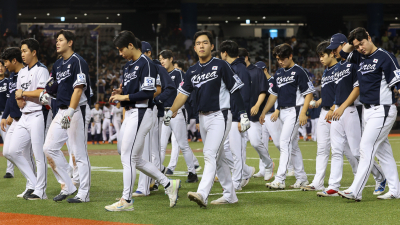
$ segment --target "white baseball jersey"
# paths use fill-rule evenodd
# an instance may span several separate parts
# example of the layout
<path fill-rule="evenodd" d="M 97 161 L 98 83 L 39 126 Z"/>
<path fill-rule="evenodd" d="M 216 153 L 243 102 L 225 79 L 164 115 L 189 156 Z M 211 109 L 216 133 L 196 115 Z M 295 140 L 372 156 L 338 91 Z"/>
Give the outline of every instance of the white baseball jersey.
<path fill-rule="evenodd" d="M 91 116 L 93 119 L 95 123 L 99 123 L 101 122 L 101 118 L 102 114 L 103 113 L 101 109 L 97 110 L 94 107 L 91 111 Z"/>
<path fill-rule="evenodd" d="M 110 115 L 111 109 L 106 107 L 105 105 L 103 108 L 103 118 L 105 118 L 110 119 Z"/>
<path fill-rule="evenodd" d="M 49 77 L 49 73 L 46 67 L 42 63 L 38 62 L 33 67 L 29 69 L 27 66 L 20 70 L 19 75 L 17 81 L 17 89 L 25 91 L 34 91 L 38 89 L 44 89 L 47 81 Z M 21 111 L 26 113 L 31 112 L 42 110 L 42 106 L 38 98 L 24 97 L 26 101 L 26 105 Z"/>
<path fill-rule="evenodd" d="M 114 106 L 111 111 L 111 115 L 113 115 L 113 119 L 116 120 L 121 120 L 122 118 L 123 109 L 122 107 L 118 108 L 115 106 Z"/>

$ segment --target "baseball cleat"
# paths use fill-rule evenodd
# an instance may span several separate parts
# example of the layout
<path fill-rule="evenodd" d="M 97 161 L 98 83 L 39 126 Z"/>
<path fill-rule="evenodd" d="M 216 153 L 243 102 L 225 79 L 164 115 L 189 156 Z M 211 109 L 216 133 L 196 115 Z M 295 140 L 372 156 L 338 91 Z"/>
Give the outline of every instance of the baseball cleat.
<path fill-rule="evenodd" d="M 349 190 L 345 190 L 343 191 L 338 191 L 338 194 L 343 198 L 349 199 L 351 200 L 355 200 L 357 202 L 361 201 L 361 199 L 356 199 L 353 193 L 354 192 L 352 192 Z"/>
<path fill-rule="evenodd" d="M 397 198 L 393 195 L 389 193 L 391 192 L 387 192 L 386 194 L 381 195 L 377 197 L 377 199 L 386 200 L 392 199 L 396 199 Z"/>
<path fill-rule="evenodd" d="M 193 183 L 198 182 L 198 179 L 197 174 L 196 174 L 189 172 L 188 176 L 188 180 L 187 178 L 186 183 Z"/>
<path fill-rule="evenodd" d="M 277 181 L 274 181 L 270 183 L 266 183 L 266 187 L 270 189 L 285 189 L 285 184 L 283 181 L 282 183 Z"/>
<path fill-rule="evenodd" d="M 199 165 L 195 165 L 195 171 L 198 172 L 203 168 Z"/>
<path fill-rule="evenodd" d="M 188 195 L 189 200 L 192 201 L 196 202 L 200 207 L 200 208 L 204 207 L 205 209 L 207 206 L 207 205 L 204 201 L 203 197 L 200 193 L 192 192 L 188 192 L 187 197 Z"/>
<path fill-rule="evenodd" d="M 165 174 L 167 176 L 172 176 L 173 175 L 173 171 L 168 168 L 167 167 Z"/>
<path fill-rule="evenodd" d="M 150 188 L 150 191 L 158 191 L 158 185 L 154 184 L 153 187 Z"/>
<path fill-rule="evenodd" d="M 61 190 L 60 194 L 59 194 L 53 198 L 53 202 L 54 200 L 55 202 L 65 200 L 68 196 L 73 194 L 74 193 L 68 194 L 66 194 L 62 191 Z"/>
<path fill-rule="evenodd" d="M 165 192 L 169 197 L 170 203 L 170 207 L 174 207 L 176 204 L 178 199 L 178 195 L 179 189 L 181 185 L 181 183 L 180 179 L 176 179 L 174 180 L 170 180 L 170 184 L 168 188 L 165 188 Z"/>
<path fill-rule="evenodd" d="M 132 195 L 132 198 L 137 197 L 145 197 L 146 195 L 139 191 L 135 191 Z"/>
<path fill-rule="evenodd" d="M 241 187 L 242 188 L 246 186 L 247 185 L 254 174 L 255 172 L 255 168 L 253 167 L 250 168 L 252 169 L 251 176 L 247 179 L 242 180 L 240 185 Z"/>
<path fill-rule="evenodd" d="M 307 181 L 298 181 L 298 179 L 295 183 L 295 184 L 289 186 L 292 188 L 296 189 L 300 189 L 300 188 L 305 186 L 309 184 L 310 183 L 306 180 Z"/>
<path fill-rule="evenodd" d="M 300 188 L 300 189 L 304 191 L 317 191 L 324 190 L 324 188 L 316 188 L 315 186 L 311 185 L 307 185 Z"/>
<path fill-rule="evenodd" d="M 267 181 L 271 180 L 273 178 L 274 172 L 273 172 L 275 165 L 274 161 L 272 167 L 273 168 L 265 169 L 265 171 L 264 180 Z"/>
<path fill-rule="evenodd" d="M 7 173 L 2 177 L 5 178 L 14 178 L 14 177 L 11 173 Z"/>
<path fill-rule="evenodd" d="M 334 189 L 328 189 L 330 190 L 326 190 L 322 192 L 317 192 L 317 196 L 322 197 L 335 197 L 339 196 L 338 191 L 332 190 Z"/>
<path fill-rule="evenodd" d="M 108 211 L 133 211 L 134 209 L 133 204 L 133 200 L 131 200 L 129 204 L 124 198 L 119 198 L 121 199 L 117 202 L 111 205 L 105 206 L 105 209 Z"/>
<path fill-rule="evenodd" d="M 80 198 L 76 196 L 73 198 L 71 198 L 67 199 L 67 202 L 70 203 L 79 203 L 86 202 L 84 201 Z"/>
<path fill-rule="evenodd" d="M 219 178 L 216 176 L 215 175 L 214 182 L 219 182 Z"/>
<path fill-rule="evenodd" d="M 376 182 L 375 191 L 374 189 L 373 195 L 378 195 L 382 194 L 385 190 L 386 184 L 386 178 L 384 181 L 380 183 L 378 182 Z"/>
<path fill-rule="evenodd" d="M 33 189 L 29 189 L 24 193 L 23 198 L 26 199 L 26 195 L 27 196 L 31 195 L 34 191 Z"/>
<path fill-rule="evenodd" d="M 265 177 L 264 173 L 263 173 L 260 171 L 252 176 L 255 178 Z"/>
<path fill-rule="evenodd" d="M 288 170 L 287 174 L 285 175 L 288 176 L 295 176 L 295 174 L 294 170 Z"/>
<path fill-rule="evenodd" d="M 29 200 L 40 200 L 42 199 L 38 196 L 34 194 L 29 194 L 31 195 L 26 195 L 25 194 L 24 199 Z"/>
<path fill-rule="evenodd" d="M 23 198 L 23 197 L 25 193 L 25 192 L 22 193 L 17 195 L 17 198 Z"/>
<path fill-rule="evenodd" d="M 228 202 L 223 196 L 217 199 L 218 200 L 211 201 L 211 204 L 214 205 L 231 204 L 232 203 Z M 234 204 L 233 202 L 232 204 Z"/>

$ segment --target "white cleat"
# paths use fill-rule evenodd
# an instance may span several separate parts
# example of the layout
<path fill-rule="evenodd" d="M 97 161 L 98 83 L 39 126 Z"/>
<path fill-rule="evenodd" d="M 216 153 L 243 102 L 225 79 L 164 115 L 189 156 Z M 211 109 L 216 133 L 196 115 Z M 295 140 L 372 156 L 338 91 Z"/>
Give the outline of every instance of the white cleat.
<path fill-rule="evenodd" d="M 273 178 L 274 172 L 273 172 L 275 165 L 274 161 L 272 167 L 273 168 L 265 169 L 265 171 L 264 180 L 267 181 L 271 180 Z"/>
<path fill-rule="evenodd" d="M 18 198 L 23 198 L 23 197 L 25 193 L 25 192 L 22 193 L 17 195 Z"/>
<path fill-rule="evenodd" d="M 338 191 L 331 189 L 327 190 L 322 191 L 324 192 L 317 192 L 317 196 L 320 197 L 335 197 L 339 196 Z"/>
<path fill-rule="evenodd" d="M 235 204 L 233 203 L 228 202 L 223 196 L 217 199 L 218 200 L 211 201 L 211 204 L 214 205 L 231 204 Z M 237 203 L 236 201 L 235 203 Z"/>
<path fill-rule="evenodd" d="M 178 195 L 179 189 L 181 186 L 181 181 L 180 179 L 176 179 L 174 180 L 170 180 L 170 185 L 169 187 L 165 189 L 165 193 L 169 196 L 170 203 L 170 207 L 174 207 L 176 204 L 178 199 Z"/>
<path fill-rule="evenodd" d="M 285 184 L 283 181 L 282 183 L 277 181 L 274 181 L 270 183 L 266 183 L 266 187 L 272 189 L 285 189 Z"/>
<path fill-rule="evenodd" d="M 385 194 L 381 195 L 377 197 L 377 199 L 386 200 L 392 199 L 396 199 L 396 197 L 389 192 L 388 192 Z"/>
<path fill-rule="evenodd" d="M 288 170 L 287 174 L 285 175 L 288 176 L 295 176 L 295 174 L 294 170 Z"/>
<path fill-rule="evenodd" d="M 196 166 L 195 164 L 195 171 L 197 172 L 201 171 L 202 167 L 199 165 Z"/>
<path fill-rule="evenodd" d="M 304 191 L 324 191 L 325 189 L 324 187 L 320 188 L 316 188 L 315 186 L 311 185 L 307 185 L 300 188 L 300 189 Z"/>
<path fill-rule="evenodd" d="M 257 178 L 264 177 L 264 173 L 263 173 L 260 171 L 252 176 L 255 178 Z"/>
<path fill-rule="evenodd" d="M 188 195 L 189 200 L 192 201 L 196 202 L 200 207 L 200 208 L 204 207 L 205 209 L 207 206 L 207 204 L 205 203 L 203 198 L 201 194 L 200 193 L 192 192 L 188 192 L 187 197 Z"/>
<path fill-rule="evenodd" d="M 289 186 L 292 188 L 299 189 L 303 187 L 304 187 L 310 183 L 306 180 L 307 181 L 296 181 L 295 184 Z"/>
<path fill-rule="evenodd" d="M 139 191 L 137 191 L 132 194 L 132 198 L 137 197 L 143 197 L 147 196 L 143 193 Z"/>
<path fill-rule="evenodd" d="M 133 211 L 134 209 L 133 204 L 133 200 L 129 203 L 123 198 L 119 198 L 121 199 L 117 202 L 111 205 L 105 206 L 105 209 L 108 211 Z"/>
<path fill-rule="evenodd" d="M 251 176 L 247 179 L 245 179 L 241 181 L 241 186 L 240 184 L 241 188 L 242 188 L 246 186 L 249 182 L 251 177 L 253 177 L 253 176 L 255 172 L 255 168 L 253 167 L 250 168 L 252 169 Z"/>

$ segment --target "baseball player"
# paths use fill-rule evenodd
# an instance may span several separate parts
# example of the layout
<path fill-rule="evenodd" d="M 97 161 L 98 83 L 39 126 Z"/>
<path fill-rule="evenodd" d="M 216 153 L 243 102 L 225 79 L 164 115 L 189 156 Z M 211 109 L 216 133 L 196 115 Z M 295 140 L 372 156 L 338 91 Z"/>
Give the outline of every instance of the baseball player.
<path fill-rule="evenodd" d="M 0 60 L 0 115 L 2 116 L 4 113 L 7 100 L 9 96 L 9 89 L 8 84 L 9 86 L 9 80 L 4 76 L 5 74 L 6 69 L 3 60 Z M 7 166 L 6 173 L 3 178 L 13 178 L 14 176 L 14 166 L 8 159 L 7 162 Z M 7 128 L 5 125 L 4 130 L 4 132 L 2 128 L 0 131 L 0 134 L 4 143 L 6 139 Z"/>
<path fill-rule="evenodd" d="M 47 179 L 47 162 L 43 152 L 43 147 L 46 118 L 39 100 L 39 96 L 49 77 L 48 69 L 38 61 L 37 56 L 39 48 L 39 44 L 34 38 L 30 38 L 21 41 L 21 45 L 22 59 L 27 66 L 20 70 L 15 93 L 15 97 L 22 113 L 20 120 L 14 130 L 10 141 L 9 154 L 4 155 L 17 166 L 28 182 L 29 189 L 23 197 L 28 200 L 47 199 L 46 193 Z M 34 153 L 37 169 L 37 177 L 24 155 L 31 147 Z"/>
<path fill-rule="evenodd" d="M 275 179 L 272 183 L 267 183 L 266 186 L 272 189 L 281 189 L 285 188 L 286 170 L 291 159 L 293 163 L 296 177 L 296 183 L 290 187 L 295 188 L 299 188 L 309 184 L 304 169 L 301 152 L 298 146 L 298 138 L 297 131 L 299 126 L 307 124 L 307 111 L 309 103 L 312 99 L 312 95 L 314 88 L 309 78 L 307 73 L 304 69 L 293 62 L 292 57 L 292 48 L 287 44 L 281 44 L 274 48 L 273 54 L 282 68 L 277 71 L 274 77 L 276 82 L 269 88 L 270 95 L 260 118 L 263 124 L 265 115 L 272 107 L 278 99 L 278 109 L 271 116 L 271 120 L 274 121 L 279 117 L 282 121 L 282 132 L 280 138 L 280 150 L 281 148 L 279 167 Z"/>
<path fill-rule="evenodd" d="M 358 65 L 357 76 L 359 84 L 360 102 L 364 105 L 363 112 L 363 126 L 364 130 L 361 138 L 360 149 L 360 159 L 356 175 L 352 184 L 347 190 L 337 193 L 343 197 L 357 201 L 362 200 L 362 192 L 372 170 L 376 168 L 375 155 L 377 156 L 388 183 L 389 190 L 386 194 L 378 196 L 378 199 L 392 199 L 400 197 L 399 180 L 396 163 L 394 159 L 391 147 L 388 139 L 388 135 L 396 119 L 397 113 L 393 89 L 396 85 L 397 90 L 400 90 L 400 67 L 394 56 L 385 50 L 376 47 L 372 41 L 370 36 L 364 28 L 357 28 L 349 34 L 349 42 L 345 45 L 340 53 L 341 57 L 345 58 L 349 61 Z M 381 184 L 380 190 L 384 190 L 384 184 Z"/>
<path fill-rule="evenodd" d="M 107 103 L 103 106 L 102 115 L 103 121 L 102 126 L 103 144 L 104 144 L 107 139 L 107 129 L 109 132 L 109 137 L 113 136 L 112 135 L 112 126 L 110 126 L 111 120 L 111 111 L 112 109 L 110 104 L 108 103 Z"/>
<path fill-rule="evenodd" d="M 62 30 L 57 33 L 56 45 L 58 54 L 63 56 L 55 62 L 51 73 L 53 78 L 46 84 L 46 89 L 42 92 L 40 100 L 45 105 L 48 101 L 50 95 L 56 98 L 55 105 L 58 110 L 50 126 L 43 149 L 46 156 L 57 179 L 61 184 L 65 184 L 59 194 L 52 199 L 55 201 L 62 201 L 77 191 L 68 173 L 69 165 L 64 156 L 60 148 L 68 141 L 71 154 L 75 156 L 75 160 L 78 168 L 79 178 L 79 189 L 76 195 L 72 198 L 66 199 L 70 203 L 75 203 L 90 202 L 89 198 L 91 182 L 91 168 L 87 150 L 87 139 L 85 125 L 86 105 L 90 103 L 90 81 L 88 76 L 89 70 L 87 63 L 83 58 L 74 52 L 74 47 L 75 35 L 70 31 Z"/>
<path fill-rule="evenodd" d="M 117 140 L 117 136 L 118 137 L 121 125 L 121 121 L 122 117 L 123 109 L 120 102 L 118 102 L 116 106 L 112 108 L 111 113 L 111 122 L 112 120 L 111 126 L 113 126 L 114 127 L 116 132 L 114 135 L 110 136 L 109 143 L 111 143 L 114 141 L 112 140 Z"/>
<path fill-rule="evenodd" d="M 228 134 L 231 127 L 232 116 L 230 110 L 230 97 L 234 100 L 240 115 L 241 121 L 241 132 L 246 131 L 250 125 L 242 98 L 239 91 L 243 84 L 240 79 L 233 71 L 228 63 L 222 60 L 211 57 L 211 51 L 214 47 L 211 33 L 207 31 L 200 31 L 195 33 L 194 38 L 194 49 L 199 58 L 199 62 L 188 69 L 186 79 L 182 86 L 178 88 L 179 93 L 175 99 L 174 103 L 171 108 L 166 114 L 163 122 L 168 126 L 172 117 L 184 104 L 192 91 L 196 89 L 197 109 L 199 113 L 200 130 L 204 145 L 203 151 L 205 164 L 204 169 L 203 176 L 200 182 L 197 192 L 188 192 L 188 197 L 191 201 L 195 201 L 200 207 L 206 207 L 210 191 L 212 187 L 216 173 L 223 189 L 223 196 L 220 198 L 211 202 L 211 204 L 230 204 L 238 202 L 230 173 L 229 166 L 224 162 L 225 156 L 223 149 L 223 144 Z"/>
<path fill-rule="evenodd" d="M 91 126 L 92 144 L 94 144 L 96 140 L 98 145 L 99 143 L 101 132 L 101 120 L 103 113 L 98 102 L 97 103 L 96 101 L 95 106 L 91 111 L 91 122 L 92 122 Z"/>
<path fill-rule="evenodd" d="M 163 125 L 161 135 L 161 149 L 165 151 L 168 141 L 169 137 L 172 131 L 176 138 L 179 148 L 172 148 L 172 150 L 176 152 L 171 152 L 171 156 L 179 154 L 179 150 L 180 148 L 185 159 L 188 169 L 189 174 L 188 175 L 187 183 L 193 183 L 198 181 L 198 180 L 193 160 L 194 155 L 189 145 L 187 135 L 187 130 L 186 126 L 187 122 L 187 115 L 183 105 L 177 112 L 175 116 L 171 120 L 169 125 Z M 180 70 L 174 68 L 172 62 L 173 60 L 172 51 L 168 50 L 163 50 L 159 55 L 159 59 L 163 67 L 166 69 L 175 85 L 177 89 L 184 81 L 184 73 Z M 164 103 L 164 107 L 165 111 L 169 110 L 172 105 L 174 100 L 176 96 L 172 94 Z M 172 172 L 171 168 L 167 167 Z"/>
<path fill-rule="evenodd" d="M 268 152 L 268 147 L 269 137 L 271 136 L 274 144 L 280 152 L 280 135 L 282 128 L 282 122 L 279 118 L 274 122 L 271 121 L 271 116 L 278 107 L 274 106 L 265 114 L 265 122 L 262 126 L 262 141 Z M 273 79 L 274 79 L 268 72 L 267 66 L 264 62 L 260 61 L 254 64 L 249 64 L 248 69 L 250 73 L 258 73 L 258 69 L 261 69 L 264 74 L 266 78 L 268 83 L 264 85 L 270 87 L 274 84 Z M 253 176 L 258 177 L 263 177 L 265 180 L 265 166 L 260 158 L 259 167 L 259 172 Z M 266 97 L 263 103 L 259 108 L 263 109 L 270 94 L 271 93 L 267 92 Z M 260 109 L 258 119 L 259 119 L 262 112 Z M 273 169 L 272 171 L 271 179 L 273 175 Z M 246 55 L 248 56 L 248 52 Z"/>
<path fill-rule="evenodd" d="M 10 73 L 8 81 L 8 85 L 9 97 L 7 100 L 5 111 L 2 115 L 1 127 L 2 131 L 6 131 L 7 127 L 7 133 L 3 148 L 3 154 L 7 159 L 12 157 L 10 142 L 13 136 L 15 128 L 16 128 L 21 117 L 22 113 L 15 98 L 15 91 L 17 87 L 18 73 L 24 68 L 23 61 L 21 55 L 21 49 L 17 47 L 12 47 L 4 50 L 4 51 L 0 57 L 4 60 L 4 64 Z M 36 171 L 36 165 L 35 165 L 31 146 L 28 146 L 26 151 L 22 151 L 22 153 L 28 163 L 31 170 L 35 173 Z M 27 181 L 26 188 L 22 194 L 17 195 L 17 197 L 22 198 L 26 193 L 31 194 L 34 190 L 35 186 Z"/>
<path fill-rule="evenodd" d="M 121 101 L 121 105 L 126 109 L 124 120 L 120 131 L 121 143 L 121 160 L 123 167 L 124 188 L 122 196 L 119 201 L 104 208 L 109 211 L 133 211 L 132 192 L 136 177 L 136 168 L 147 175 L 156 180 L 165 187 L 165 193 L 169 196 L 170 202 L 170 207 L 175 207 L 178 196 L 178 191 L 180 187 L 180 180 L 170 180 L 163 174 L 159 170 L 154 164 L 142 159 L 142 155 L 144 148 L 145 138 L 153 125 L 152 105 L 148 103 L 153 99 L 154 92 L 156 91 L 156 84 L 157 72 L 156 67 L 150 59 L 143 55 L 135 36 L 131 31 L 121 31 L 114 39 L 114 44 L 119 51 L 121 56 L 129 60 L 124 67 L 123 81 L 121 87 L 113 91 L 110 101 Z"/>

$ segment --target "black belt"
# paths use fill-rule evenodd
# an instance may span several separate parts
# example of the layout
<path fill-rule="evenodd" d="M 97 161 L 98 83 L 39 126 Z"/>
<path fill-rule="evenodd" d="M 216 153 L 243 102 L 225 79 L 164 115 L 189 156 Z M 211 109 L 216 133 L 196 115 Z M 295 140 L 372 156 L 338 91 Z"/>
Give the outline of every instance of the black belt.
<path fill-rule="evenodd" d="M 14 117 L 16 118 L 12 118 L 18 122 L 20 119 L 20 117 Z"/>
<path fill-rule="evenodd" d="M 330 111 L 329 110 L 332 108 L 328 106 L 327 106 L 323 106 L 322 109 Z"/>
<path fill-rule="evenodd" d="M 62 110 L 68 109 L 68 106 L 62 105 L 58 108 L 60 109 L 64 109 Z"/>
<path fill-rule="evenodd" d="M 374 106 L 379 106 L 379 104 L 363 104 L 366 109 L 368 109 Z"/>
<path fill-rule="evenodd" d="M 280 107 L 281 111 L 283 109 L 286 109 L 294 107 L 295 106 L 287 106 L 285 107 Z"/>

